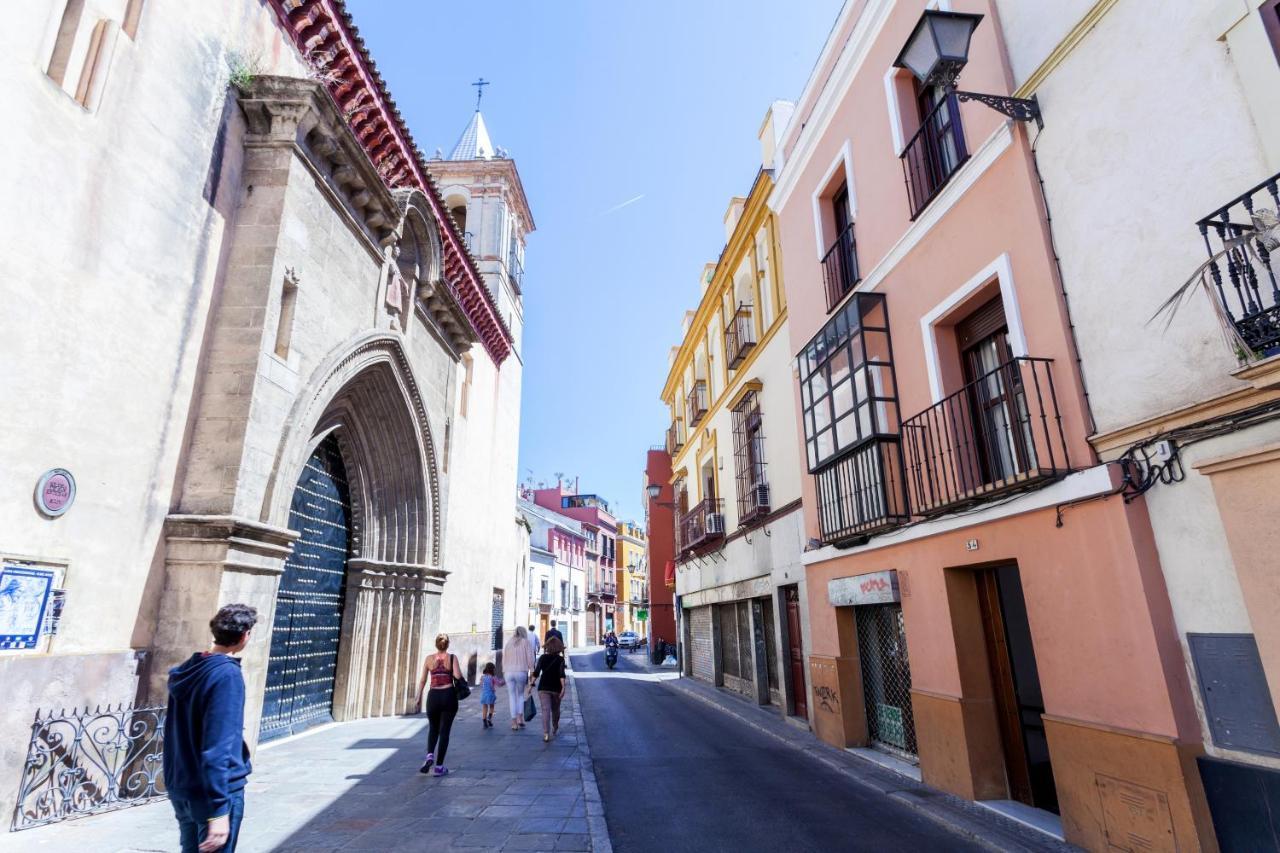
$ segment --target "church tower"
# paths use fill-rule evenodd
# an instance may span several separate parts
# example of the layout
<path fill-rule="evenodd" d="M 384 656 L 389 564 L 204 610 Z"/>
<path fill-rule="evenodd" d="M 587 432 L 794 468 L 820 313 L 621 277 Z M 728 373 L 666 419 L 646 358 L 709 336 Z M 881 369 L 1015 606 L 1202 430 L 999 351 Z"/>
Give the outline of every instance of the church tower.
<path fill-rule="evenodd" d="M 453 482 L 467 482 L 468 488 L 451 489 L 448 499 L 444 567 L 450 574 L 442 595 L 440 629 L 451 636 L 451 649 L 463 660 L 490 660 L 526 614 L 528 599 L 527 538 L 521 540 L 516 507 L 521 389 L 522 384 L 523 268 L 527 236 L 535 227 L 515 162 L 492 142 L 477 97 L 476 110 L 447 157 L 440 151 L 426 164 L 502 318 L 513 336 L 513 354 L 497 366 L 481 346 L 462 354 L 453 396 L 446 464 Z"/>

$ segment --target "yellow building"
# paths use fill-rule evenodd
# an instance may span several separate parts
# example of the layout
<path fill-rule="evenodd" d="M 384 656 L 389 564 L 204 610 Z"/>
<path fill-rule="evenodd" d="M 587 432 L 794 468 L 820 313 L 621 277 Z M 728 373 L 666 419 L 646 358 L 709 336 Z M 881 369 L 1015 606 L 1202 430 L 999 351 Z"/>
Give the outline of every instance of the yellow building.
<path fill-rule="evenodd" d="M 617 525 L 617 567 L 616 572 L 617 592 L 615 616 L 615 632 L 631 630 L 642 636 L 646 636 L 647 620 L 637 619 L 638 614 L 646 610 L 647 601 L 646 576 L 645 571 L 647 564 L 647 545 L 645 529 L 634 522 L 624 521 Z"/>
<path fill-rule="evenodd" d="M 724 217 L 726 243 L 717 262 L 706 266 L 699 277 L 696 308 L 686 315 L 661 396 L 672 416 L 667 446 L 671 455 L 676 517 L 675 581 L 684 673 L 743 694 L 786 715 L 807 716 L 809 702 L 803 661 L 807 622 L 801 503 L 802 489 L 794 369 L 781 276 L 777 219 L 767 204 L 773 187 L 777 140 L 793 109 L 780 101 L 772 106 L 760 130 L 762 167 L 746 196 L 731 199 Z"/>

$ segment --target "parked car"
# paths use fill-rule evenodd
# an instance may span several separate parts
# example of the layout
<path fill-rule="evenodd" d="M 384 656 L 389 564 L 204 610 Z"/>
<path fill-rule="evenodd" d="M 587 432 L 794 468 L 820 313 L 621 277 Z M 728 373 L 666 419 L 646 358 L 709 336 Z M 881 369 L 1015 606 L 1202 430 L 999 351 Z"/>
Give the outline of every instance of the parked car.
<path fill-rule="evenodd" d="M 630 631 L 623 631 L 618 637 L 620 647 L 631 649 L 638 648 L 641 644 L 641 639 L 636 632 Z"/>

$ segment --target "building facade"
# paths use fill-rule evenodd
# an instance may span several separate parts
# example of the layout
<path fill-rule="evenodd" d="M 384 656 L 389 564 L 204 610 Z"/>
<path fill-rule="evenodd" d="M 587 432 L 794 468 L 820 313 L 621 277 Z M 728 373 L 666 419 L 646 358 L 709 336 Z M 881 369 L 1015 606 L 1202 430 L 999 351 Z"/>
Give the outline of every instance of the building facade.
<path fill-rule="evenodd" d="M 25 763 L 36 712 L 124 704 L 163 705 L 167 669 L 209 643 L 208 620 L 220 605 L 238 600 L 258 607 L 259 627 L 243 656 L 248 743 L 287 734 L 323 720 L 403 713 L 412 708 L 417 672 L 454 581 L 448 537 L 451 485 L 471 486 L 450 470 L 450 435 L 460 364 L 468 354 L 506 372 L 515 340 L 352 24 L 333 2 L 187 4 L 49 1 L 24 4 L 9 17 L 1 66 L 15 128 L 4 159 L 15 192 L 3 213 L 13 247 L 0 258 L 6 301 L 0 390 L 21 409 L 8 419 L 0 457 L 2 586 L 22 607 L 7 608 L 0 671 L 7 698 L 0 716 L 0 811 L 37 817 L 40 771 Z M 16 202 L 19 198 L 59 199 L 38 217 Z M 55 329 L 63 345 L 47 347 L 41 330 Z"/>
<path fill-rule="evenodd" d="M 520 405 L 522 383 L 523 265 L 526 240 L 535 227 L 516 165 L 504 150 L 493 145 L 483 116 L 478 107 L 447 157 L 435 156 L 425 165 L 483 279 L 499 320 L 512 339 L 511 357 L 500 364 L 478 347 L 461 355 L 452 415 L 446 426 L 449 431 L 451 476 L 470 485 L 450 493 L 448 538 L 453 549 L 450 567 L 455 581 L 442 597 L 441 628 L 450 634 L 452 648 L 473 672 L 500 650 L 509 631 L 523 620 L 521 564 L 529 552 L 521 548 L 516 508 Z"/>
<path fill-rule="evenodd" d="M 1097 850 L 1118 836 L 1158 849 L 1213 847 L 1202 787 L 1193 767 L 1203 743 L 1146 505 L 1122 498 L 1123 470 L 1102 463 L 1088 441 L 1094 426 L 1032 151 L 1033 122 L 1013 120 L 969 93 L 1010 95 L 1010 67 L 990 2 L 881 1 L 845 4 L 779 145 L 783 163 L 769 201 L 778 216 L 803 443 L 807 596 L 812 643 L 807 644 L 816 733 L 837 746 L 868 746 L 917 771 L 929 785 L 1053 826 L 1058 820 L 1067 840 Z M 964 28 L 969 53 L 955 88 L 946 74 L 913 74 L 934 25 Z M 1057 126 L 1046 102 L 1046 141 Z"/>
<path fill-rule="evenodd" d="M 639 635 L 647 637 L 647 612 L 644 605 L 647 601 L 646 574 L 647 542 L 644 528 L 632 521 L 621 521 L 617 529 L 616 610 L 614 628 L 615 632 L 634 631 Z"/>
<path fill-rule="evenodd" d="M 646 510 L 646 539 L 648 546 L 646 574 L 648 625 L 647 641 L 652 655 L 658 655 L 660 643 L 668 643 L 678 648 L 679 634 L 677 627 L 674 596 L 675 586 L 675 494 L 672 479 L 671 457 L 665 447 L 654 447 L 647 452 L 643 483 L 642 500 Z"/>
<path fill-rule="evenodd" d="M 1280 234 L 1266 217 L 1280 209 L 1280 9 L 1272 2 L 1181 4 L 1161 21 L 1161 38 L 1153 39 L 1143 3 L 1061 4 L 1046 15 L 1030 15 L 1022 3 L 996 2 L 1002 24 L 1015 94 L 1038 97 L 1047 117 L 1037 150 L 1094 417 L 1092 444 L 1100 458 L 1124 468 L 1127 496 L 1146 505 L 1168 593 L 1178 654 L 1166 665 L 1185 672 L 1195 704 L 1193 726 L 1205 748 L 1196 761 L 1222 850 L 1266 849 L 1280 836 L 1280 733 L 1275 710 L 1280 697 L 1280 544 L 1274 531 L 1280 438 L 1280 350 L 1275 253 Z M 1159 308 L 1208 261 L 1204 277 L 1171 313 Z M 1253 227 L 1262 235 L 1230 249 L 1223 243 Z M 1140 127 L 1142 141 L 1114 131 L 1121 126 Z M 1152 100 L 1171 96 L 1174 110 L 1162 109 Z M 1155 210 L 1161 227 L 1148 228 Z"/>
<path fill-rule="evenodd" d="M 597 495 L 580 493 L 564 484 L 559 484 L 554 488 L 537 489 L 530 492 L 533 503 L 579 522 L 586 538 L 585 553 L 586 586 L 584 643 L 591 644 L 602 642 L 604 635 L 614 627 L 616 604 L 617 521 L 610 513 L 607 501 Z"/>
<path fill-rule="evenodd" d="M 585 639 L 586 535 L 582 523 L 522 499 L 519 503 L 521 514 L 530 521 L 531 572 L 529 583 L 529 615 L 526 625 L 533 625 L 539 639 L 544 638 L 554 619 L 570 648 L 581 645 Z"/>
<path fill-rule="evenodd" d="M 724 218 L 726 244 L 718 262 L 702 273 L 699 305 L 684 324 L 684 338 L 675 352 L 662 396 L 671 413 L 669 436 L 677 517 L 675 575 L 685 673 L 777 707 L 782 714 L 807 717 L 809 700 L 803 665 L 807 608 L 802 552 L 801 482 L 796 463 L 796 421 L 792 404 L 791 354 L 787 328 L 787 305 L 781 281 L 775 218 L 765 202 L 773 188 L 774 149 L 791 106 L 777 103 L 766 118 L 761 133 L 763 164 L 747 197 L 732 199 Z"/>

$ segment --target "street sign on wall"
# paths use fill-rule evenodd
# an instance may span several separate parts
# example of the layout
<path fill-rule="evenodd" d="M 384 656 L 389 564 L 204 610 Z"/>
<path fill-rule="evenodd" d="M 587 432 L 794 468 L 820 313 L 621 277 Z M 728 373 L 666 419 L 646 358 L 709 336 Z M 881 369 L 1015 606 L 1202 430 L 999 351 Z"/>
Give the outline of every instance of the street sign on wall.
<path fill-rule="evenodd" d="M 636 613 L 635 618 L 642 621 L 647 620 L 648 616 L 648 610 L 637 610 Z"/>

